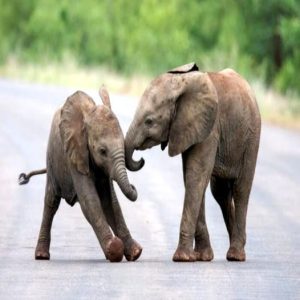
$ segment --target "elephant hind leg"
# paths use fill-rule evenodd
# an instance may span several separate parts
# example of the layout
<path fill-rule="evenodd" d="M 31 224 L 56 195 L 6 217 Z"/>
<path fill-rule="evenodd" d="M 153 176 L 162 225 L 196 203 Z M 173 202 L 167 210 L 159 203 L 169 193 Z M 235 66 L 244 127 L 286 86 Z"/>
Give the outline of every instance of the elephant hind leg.
<path fill-rule="evenodd" d="M 216 176 L 212 176 L 211 179 L 210 184 L 212 193 L 215 199 L 219 205 L 222 211 L 223 216 L 229 236 L 230 241 L 231 243 L 232 237 L 233 229 L 235 221 L 235 208 L 233 200 L 233 180 L 225 179 Z"/>
<path fill-rule="evenodd" d="M 49 180 L 47 180 L 46 188 L 45 192 L 44 207 L 42 221 L 35 253 L 35 259 L 40 260 L 50 260 L 50 252 L 49 252 L 51 237 L 51 229 L 54 216 L 59 206 L 61 198 L 55 195 L 52 185 L 49 182 Z"/>
<path fill-rule="evenodd" d="M 248 204 L 254 173 L 254 167 L 249 166 L 246 172 L 241 172 L 241 176 L 235 180 L 233 187 L 233 195 L 235 211 L 235 223 L 233 228 L 232 237 L 229 249 L 227 253 L 227 259 L 231 261 L 246 261 L 246 256 L 244 248 L 246 241 L 246 220 Z"/>
<path fill-rule="evenodd" d="M 248 203 L 253 181 L 256 163 L 258 147 L 258 137 L 253 141 L 249 145 L 244 154 L 244 159 L 243 166 L 240 173 L 238 178 L 233 182 L 232 190 L 235 210 L 235 214 L 234 215 L 235 219 L 230 247 L 227 253 L 227 259 L 231 261 L 246 261 L 246 256 L 244 248 L 246 243 L 246 220 L 248 205 Z"/>

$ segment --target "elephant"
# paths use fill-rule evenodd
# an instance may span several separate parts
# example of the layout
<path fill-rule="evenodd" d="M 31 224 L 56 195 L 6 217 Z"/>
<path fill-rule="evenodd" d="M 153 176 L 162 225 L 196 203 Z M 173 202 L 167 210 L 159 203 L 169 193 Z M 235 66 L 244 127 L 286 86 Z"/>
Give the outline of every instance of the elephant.
<path fill-rule="evenodd" d="M 125 160 L 127 168 L 132 171 L 139 171 L 144 166 L 144 159 L 134 160 L 133 156 L 134 150 L 144 150 L 160 144 L 163 151 L 168 144 L 168 153 L 171 157 L 181 154 L 185 189 L 184 204 L 180 227 L 178 246 L 173 257 L 173 261 L 211 261 L 214 257 L 207 228 L 205 216 L 205 192 L 209 183 L 214 197 L 221 209 L 229 237 L 230 246 L 226 256 L 228 261 L 245 261 L 246 225 L 246 217 L 249 197 L 254 176 L 260 138 L 261 122 L 260 114 L 254 93 L 247 81 L 232 69 L 227 69 L 217 72 L 201 72 L 195 62 L 175 68 L 153 79 L 142 95 L 134 116 L 125 137 Z"/>
<path fill-rule="evenodd" d="M 125 254 L 127 261 L 135 261 L 141 254 L 142 248 L 132 237 L 127 227 L 114 189 L 112 180 L 116 181 L 124 195 L 133 202 L 137 199 L 137 190 L 129 182 L 125 165 L 124 137 L 117 118 L 111 109 L 110 99 L 106 88 L 101 87 L 99 93 L 104 105 L 96 105 L 92 98 L 83 92 L 78 91 L 68 97 L 64 105 L 54 115 L 49 138 L 47 152 L 47 165 L 46 169 L 34 171 L 28 174 L 20 173 L 19 184 L 28 183 L 30 177 L 38 174 L 47 173 L 43 216 L 38 240 L 35 252 L 35 259 L 50 260 L 50 246 L 52 221 L 63 197 L 71 207 L 78 201 L 85 217 L 92 227 L 107 259 L 112 262 L 120 262 Z"/>

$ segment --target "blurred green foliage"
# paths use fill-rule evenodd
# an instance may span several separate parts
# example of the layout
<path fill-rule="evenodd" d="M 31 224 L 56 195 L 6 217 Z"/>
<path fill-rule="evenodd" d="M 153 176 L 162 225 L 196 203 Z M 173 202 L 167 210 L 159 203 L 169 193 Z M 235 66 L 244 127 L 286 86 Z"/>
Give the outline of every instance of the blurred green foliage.
<path fill-rule="evenodd" d="M 144 0 L 140 1 L 120 0 L 87 0 L 83 1 L 75 0 L 0 0 L 0 57 L 2 64 L 12 55 L 23 61 L 28 62 L 62 61 L 71 56 L 84 65 L 104 65 L 125 74 L 140 73 L 156 74 L 178 65 L 195 60 L 203 70 L 233 67 L 246 76 L 259 77 L 282 91 L 294 90 L 300 92 L 300 77 L 298 71 L 300 67 L 300 0 L 221 0 L 217 1 L 205 0 Z"/>

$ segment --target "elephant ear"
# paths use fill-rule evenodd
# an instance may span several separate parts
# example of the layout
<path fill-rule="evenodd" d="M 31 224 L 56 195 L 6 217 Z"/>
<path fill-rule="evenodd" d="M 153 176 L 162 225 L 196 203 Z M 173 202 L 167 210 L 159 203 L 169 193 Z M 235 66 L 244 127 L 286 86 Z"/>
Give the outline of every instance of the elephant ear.
<path fill-rule="evenodd" d="M 199 71 L 199 69 L 196 63 L 192 62 L 193 63 L 186 64 L 173 69 L 167 72 L 173 74 L 177 74 L 186 73 L 194 71 Z"/>
<path fill-rule="evenodd" d="M 170 124 L 169 141 L 169 155 L 172 156 L 178 155 L 186 150 L 191 146 L 195 144 L 200 143 L 206 139 L 210 133 L 214 125 L 216 119 L 218 108 L 218 99 L 216 91 L 209 77 L 206 73 L 199 73 L 199 81 L 197 81 L 197 87 L 190 90 L 183 91 L 181 95 L 176 100 L 174 117 Z"/>
<path fill-rule="evenodd" d="M 67 99 L 61 110 L 61 118 L 59 126 L 61 138 L 63 142 L 64 148 L 71 162 L 76 168 L 79 172 L 85 175 L 89 174 L 89 158 L 87 142 L 87 136 L 84 121 L 85 116 L 96 107 L 95 103 L 88 95 L 81 91 L 77 91 Z"/>

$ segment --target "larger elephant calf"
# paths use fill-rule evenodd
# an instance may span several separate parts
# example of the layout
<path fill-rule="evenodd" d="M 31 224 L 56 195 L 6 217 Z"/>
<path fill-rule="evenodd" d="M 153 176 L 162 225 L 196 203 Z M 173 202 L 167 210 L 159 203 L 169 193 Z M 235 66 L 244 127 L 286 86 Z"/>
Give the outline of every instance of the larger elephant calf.
<path fill-rule="evenodd" d="M 135 161 L 131 158 L 135 149 L 142 150 L 161 144 L 162 150 L 169 144 L 169 156 L 182 155 L 185 190 L 184 205 L 180 228 L 179 244 L 173 257 L 173 261 L 193 261 L 197 260 L 208 261 L 214 259 L 205 219 L 205 191 L 210 180 L 212 193 L 221 208 L 229 235 L 230 245 L 227 255 L 228 260 L 244 261 L 246 257 L 244 248 L 246 241 L 246 218 L 248 202 L 254 174 L 260 137 L 261 122 L 259 110 L 253 93 L 249 85 L 241 76 L 231 69 L 227 69 L 220 72 L 203 73 L 199 71 L 197 65 L 193 63 L 174 69 L 155 78 L 145 90 L 125 139 L 126 163 L 129 169 L 135 171 L 140 169 L 144 163 L 143 159 Z"/>

